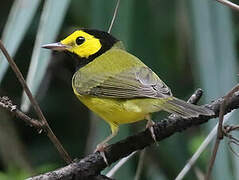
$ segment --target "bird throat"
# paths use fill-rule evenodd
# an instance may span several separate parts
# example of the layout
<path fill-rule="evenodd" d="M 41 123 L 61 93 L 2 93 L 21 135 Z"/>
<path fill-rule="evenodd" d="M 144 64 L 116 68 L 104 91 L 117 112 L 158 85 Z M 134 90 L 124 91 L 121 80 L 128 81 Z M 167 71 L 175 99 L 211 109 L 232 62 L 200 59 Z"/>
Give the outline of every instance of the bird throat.
<path fill-rule="evenodd" d="M 89 63 L 94 60 L 94 59 L 93 55 L 92 57 L 90 56 L 87 58 L 83 58 L 78 56 L 77 54 L 69 52 L 65 52 L 72 57 L 74 62 L 75 70 L 75 72 Z"/>
<path fill-rule="evenodd" d="M 115 42 L 111 44 L 106 46 L 103 45 L 102 47 L 99 51 L 94 54 L 93 54 L 88 57 L 81 57 L 74 53 L 67 51 L 69 52 L 65 52 L 68 54 L 73 58 L 75 66 L 75 71 L 76 71 L 83 67 L 89 63 L 91 62 L 98 57 L 103 54 L 114 46 Z"/>

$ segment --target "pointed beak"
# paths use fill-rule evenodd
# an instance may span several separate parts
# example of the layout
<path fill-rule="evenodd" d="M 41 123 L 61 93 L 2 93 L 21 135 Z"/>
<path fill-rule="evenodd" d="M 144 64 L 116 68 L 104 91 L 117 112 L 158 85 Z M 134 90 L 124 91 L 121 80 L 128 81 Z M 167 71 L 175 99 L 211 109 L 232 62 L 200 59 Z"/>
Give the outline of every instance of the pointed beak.
<path fill-rule="evenodd" d="M 70 47 L 66 45 L 65 45 L 60 42 L 58 42 L 56 43 L 47 44 L 40 46 L 43 48 L 49 49 L 57 51 L 63 51 L 67 49 L 68 48 Z"/>

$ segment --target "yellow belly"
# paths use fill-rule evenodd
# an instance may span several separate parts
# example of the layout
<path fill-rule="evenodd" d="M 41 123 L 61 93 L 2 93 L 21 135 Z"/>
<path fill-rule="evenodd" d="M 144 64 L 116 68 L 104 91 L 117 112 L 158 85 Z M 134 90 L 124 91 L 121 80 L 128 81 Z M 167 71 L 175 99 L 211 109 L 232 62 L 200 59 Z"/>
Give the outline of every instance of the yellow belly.
<path fill-rule="evenodd" d="M 86 106 L 101 117 L 101 118 L 110 123 L 119 124 L 117 125 L 128 123 L 132 123 L 138 121 L 143 120 L 148 113 L 149 115 L 149 112 L 138 105 L 136 104 L 137 100 L 122 100 L 116 99 L 102 98 L 83 96 L 77 96 Z M 141 102 L 144 99 L 140 99 Z"/>

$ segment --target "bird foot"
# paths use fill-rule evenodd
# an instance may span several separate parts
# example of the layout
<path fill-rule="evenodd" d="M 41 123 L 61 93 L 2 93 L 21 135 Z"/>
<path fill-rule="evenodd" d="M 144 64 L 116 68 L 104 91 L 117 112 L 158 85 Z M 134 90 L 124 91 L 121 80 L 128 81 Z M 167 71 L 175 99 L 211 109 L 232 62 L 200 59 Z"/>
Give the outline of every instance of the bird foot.
<path fill-rule="evenodd" d="M 107 166 L 109 166 L 109 164 L 105 155 L 105 151 L 104 153 L 106 147 L 107 147 L 108 144 L 106 143 L 102 144 L 98 144 L 94 152 L 99 152 Z"/>
<path fill-rule="evenodd" d="M 156 134 L 155 136 L 153 125 L 155 124 L 152 120 L 148 120 L 147 125 L 146 123 L 146 128 L 148 128 L 151 134 L 152 139 L 155 141 L 156 145 L 158 145 L 158 143 L 156 139 Z"/>

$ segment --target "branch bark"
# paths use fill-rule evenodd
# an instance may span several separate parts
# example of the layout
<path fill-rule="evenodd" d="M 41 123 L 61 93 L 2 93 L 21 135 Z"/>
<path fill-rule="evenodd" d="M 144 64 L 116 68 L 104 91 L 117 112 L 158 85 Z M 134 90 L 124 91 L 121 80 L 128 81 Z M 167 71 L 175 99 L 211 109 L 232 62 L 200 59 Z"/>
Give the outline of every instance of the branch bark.
<path fill-rule="evenodd" d="M 4 97 L 0 97 L 0 107 L 1 107 L 9 112 L 13 114 L 17 117 L 21 119 L 28 125 L 35 128 L 40 132 L 44 130 L 44 123 L 41 122 L 41 121 L 33 119 L 28 116 L 18 109 L 17 110 L 17 106 L 13 104 L 11 100 L 6 96 L 2 96 Z"/>
<path fill-rule="evenodd" d="M 239 90 L 239 86 L 237 85 L 225 96 L 223 101 L 220 106 L 219 115 L 219 120 L 218 125 L 217 136 L 213 150 L 213 152 L 210 161 L 207 174 L 206 175 L 205 180 L 209 180 L 210 178 L 212 169 L 216 159 L 216 157 L 220 143 L 223 138 L 223 123 L 225 111 L 225 105 L 230 97 L 236 92 Z"/>
<path fill-rule="evenodd" d="M 77 160 L 69 165 L 61 168 L 54 171 L 30 178 L 27 180 L 64 179 L 87 179 L 93 177 L 98 177 L 103 169 L 107 167 L 103 159 L 97 151 L 96 153 L 91 154 L 80 160 Z M 220 107 L 224 100 L 224 98 L 219 98 L 211 103 L 204 106 L 214 111 L 215 115 L 211 116 L 201 116 L 196 118 L 186 119 L 179 117 L 172 116 L 157 123 L 153 126 L 157 141 L 161 141 L 174 134 L 177 132 L 181 132 L 193 126 L 197 126 L 201 124 L 205 123 L 211 119 L 218 117 L 219 113 Z M 136 150 L 140 150 L 154 143 L 154 140 L 152 140 L 151 135 L 148 129 L 147 129 L 135 135 L 129 137 L 114 144 L 108 146 L 105 151 L 105 154 L 109 164 L 113 163 L 122 158 L 127 156 Z M 235 92 L 228 100 L 225 105 L 225 115 L 234 109 L 239 108 L 239 92 Z"/>
<path fill-rule="evenodd" d="M 40 108 L 40 107 L 37 102 L 33 96 L 24 79 L 22 74 L 12 58 L 11 57 L 3 44 L 1 40 L 0 41 L 0 48 L 2 52 L 6 58 L 9 64 L 16 76 L 18 80 L 29 99 L 36 113 L 41 121 L 44 125 L 44 130 L 45 130 L 47 135 L 54 145 L 63 159 L 64 159 L 66 163 L 70 164 L 72 161 L 69 155 L 60 142 L 53 132 L 48 123 Z"/>

